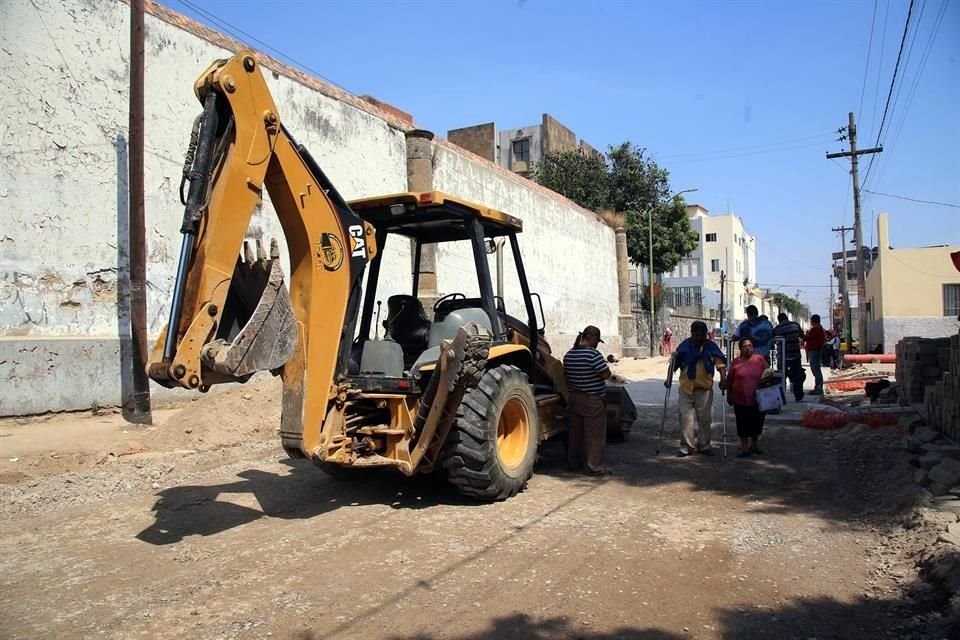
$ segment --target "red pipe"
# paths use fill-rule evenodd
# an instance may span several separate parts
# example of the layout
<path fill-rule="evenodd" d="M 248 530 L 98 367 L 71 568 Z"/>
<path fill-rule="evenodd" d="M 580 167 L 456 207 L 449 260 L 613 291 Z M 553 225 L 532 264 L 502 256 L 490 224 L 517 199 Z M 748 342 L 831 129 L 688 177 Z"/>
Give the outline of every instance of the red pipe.
<path fill-rule="evenodd" d="M 896 354 L 858 354 L 856 355 L 844 355 L 843 358 L 847 363 L 877 363 L 890 364 L 896 362 Z"/>

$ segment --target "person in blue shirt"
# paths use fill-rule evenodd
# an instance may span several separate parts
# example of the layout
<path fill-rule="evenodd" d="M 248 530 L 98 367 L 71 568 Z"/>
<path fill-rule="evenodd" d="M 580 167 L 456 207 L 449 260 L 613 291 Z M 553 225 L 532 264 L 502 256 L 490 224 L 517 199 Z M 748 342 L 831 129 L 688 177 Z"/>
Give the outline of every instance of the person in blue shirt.
<path fill-rule="evenodd" d="M 737 341 L 747 338 L 752 341 L 754 353 L 761 355 L 770 362 L 769 354 L 774 328 L 772 324 L 765 315 L 761 316 L 755 305 L 748 305 L 745 310 L 747 317 L 738 327 L 733 339 Z"/>

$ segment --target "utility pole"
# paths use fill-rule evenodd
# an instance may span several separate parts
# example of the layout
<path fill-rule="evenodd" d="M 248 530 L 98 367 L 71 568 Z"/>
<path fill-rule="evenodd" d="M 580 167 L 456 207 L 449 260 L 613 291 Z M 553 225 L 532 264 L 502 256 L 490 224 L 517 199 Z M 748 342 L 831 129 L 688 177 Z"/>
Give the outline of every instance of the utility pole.
<path fill-rule="evenodd" d="M 847 283 L 847 264 L 846 232 L 853 230 L 853 227 L 840 227 L 830 229 L 834 232 L 839 232 L 841 235 L 841 263 L 842 275 L 840 279 L 840 292 L 843 297 L 844 303 L 844 335 L 847 341 L 848 349 L 850 349 L 852 342 L 852 314 Z"/>
<path fill-rule="evenodd" d="M 829 280 L 829 286 L 830 290 L 828 308 L 831 318 L 830 316 L 831 329 L 835 331 L 836 330 L 834 312 L 834 294 L 833 290 L 834 270 L 835 264 L 832 263 L 832 269 Z"/>
<path fill-rule="evenodd" d="M 722 343 L 728 333 L 726 325 L 725 314 L 725 272 L 721 269 L 720 278 L 720 319 Z"/>
<path fill-rule="evenodd" d="M 146 271 L 144 177 L 144 79 L 145 57 L 144 30 L 144 0 L 131 0 L 130 5 L 130 59 L 128 203 L 129 213 L 128 238 L 119 240 L 128 242 L 131 344 L 132 348 L 132 404 L 124 409 L 124 417 L 131 423 L 148 424 L 152 423 L 149 379 L 145 370 L 149 352 L 147 346 L 146 300 Z"/>
<path fill-rule="evenodd" d="M 648 209 L 648 240 L 649 260 L 648 264 L 649 278 L 649 320 L 650 324 L 649 335 L 650 342 L 649 349 L 649 356 L 654 358 L 655 352 L 656 331 L 655 326 L 655 302 L 654 279 L 653 256 L 653 227 L 652 222 L 653 208 L 652 204 Z"/>
<path fill-rule="evenodd" d="M 849 137 L 851 151 L 825 154 L 827 159 L 846 157 L 851 159 L 853 187 L 854 209 L 854 230 L 856 250 L 858 307 L 858 330 L 860 341 L 866 341 L 865 289 L 865 268 L 863 252 L 861 214 L 859 177 L 858 172 L 858 159 L 860 155 L 879 153 L 883 151 L 882 146 L 873 148 L 858 150 L 856 145 L 857 139 L 857 131 L 853 112 L 848 113 L 848 126 L 839 130 L 840 136 L 839 140 L 843 141 Z M 847 345 L 853 345 L 851 340 Z"/>

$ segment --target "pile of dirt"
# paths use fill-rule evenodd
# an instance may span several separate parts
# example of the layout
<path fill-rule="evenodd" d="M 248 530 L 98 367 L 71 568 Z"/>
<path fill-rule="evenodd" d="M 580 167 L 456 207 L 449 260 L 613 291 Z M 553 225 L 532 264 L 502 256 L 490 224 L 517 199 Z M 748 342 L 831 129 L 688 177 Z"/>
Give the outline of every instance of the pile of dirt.
<path fill-rule="evenodd" d="M 85 504 L 102 503 L 135 494 L 161 491 L 170 487 L 201 482 L 204 478 L 233 470 L 238 472 L 248 468 L 251 455 L 287 457 L 277 442 L 270 441 L 201 452 L 185 450 L 139 454 L 135 456 L 109 457 L 108 461 L 91 468 L 32 478 L 15 484 L 0 484 L 0 517 L 11 518 L 26 515 L 48 514 Z"/>
<path fill-rule="evenodd" d="M 271 378 L 256 384 L 248 384 L 220 393 L 204 397 L 196 396 L 194 401 L 181 405 L 170 415 L 165 416 L 161 424 L 147 430 L 142 437 L 143 446 L 148 450 L 194 449 L 200 451 L 217 449 L 277 437 L 280 424 L 282 386 L 279 378 Z"/>
<path fill-rule="evenodd" d="M 76 412 L 0 420 L 0 485 L 20 484 L 55 475 L 92 471 L 114 464 L 129 464 L 170 453 L 214 452 L 251 443 L 277 443 L 280 422 L 281 386 L 279 379 L 267 378 L 257 383 L 238 386 L 207 395 L 196 394 L 188 400 L 158 405 L 153 412 L 153 425 L 128 424 L 118 409 L 100 409 L 90 412 Z"/>
<path fill-rule="evenodd" d="M 901 429 L 894 427 L 873 427 L 863 424 L 851 424 L 841 429 L 829 432 L 828 441 L 837 449 L 842 476 L 849 481 L 841 483 L 847 487 L 857 487 L 860 501 L 864 506 L 863 517 L 884 517 L 907 513 L 915 506 L 921 504 L 924 494 L 913 481 L 914 468 L 909 464 L 909 457 L 904 451 L 902 445 L 903 434 Z"/>
<path fill-rule="evenodd" d="M 842 478 L 837 484 L 839 492 L 856 486 L 857 500 L 864 506 L 857 518 L 858 527 L 874 533 L 882 533 L 877 545 L 864 550 L 872 568 L 872 577 L 867 581 L 864 597 L 877 600 L 884 598 L 895 600 L 900 622 L 894 630 L 902 637 L 960 637 L 960 547 L 941 541 L 950 525 L 956 526 L 958 515 L 931 508 L 931 495 L 913 482 L 914 469 L 902 447 L 902 435 L 895 429 L 873 428 L 863 425 L 852 425 L 824 435 L 837 448 Z"/>

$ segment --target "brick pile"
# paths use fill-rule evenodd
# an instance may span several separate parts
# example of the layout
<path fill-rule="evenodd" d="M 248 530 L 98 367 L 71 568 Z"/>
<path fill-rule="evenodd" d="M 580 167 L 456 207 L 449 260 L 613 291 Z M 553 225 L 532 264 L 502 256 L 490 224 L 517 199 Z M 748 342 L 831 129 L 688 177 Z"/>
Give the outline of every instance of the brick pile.
<path fill-rule="evenodd" d="M 896 379 L 899 385 L 900 400 L 902 404 L 925 402 L 926 387 L 934 385 L 940 381 L 944 371 L 949 369 L 951 338 L 930 338 L 906 337 L 898 343 L 896 349 Z"/>
<path fill-rule="evenodd" d="M 924 416 L 928 424 L 936 428 L 954 440 L 960 440 L 960 334 L 949 337 L 949 348 L 941 351 L 939 362 L 941 367 L 942 373 L 940 380 L 926 388 L 924 396 Z"/>

